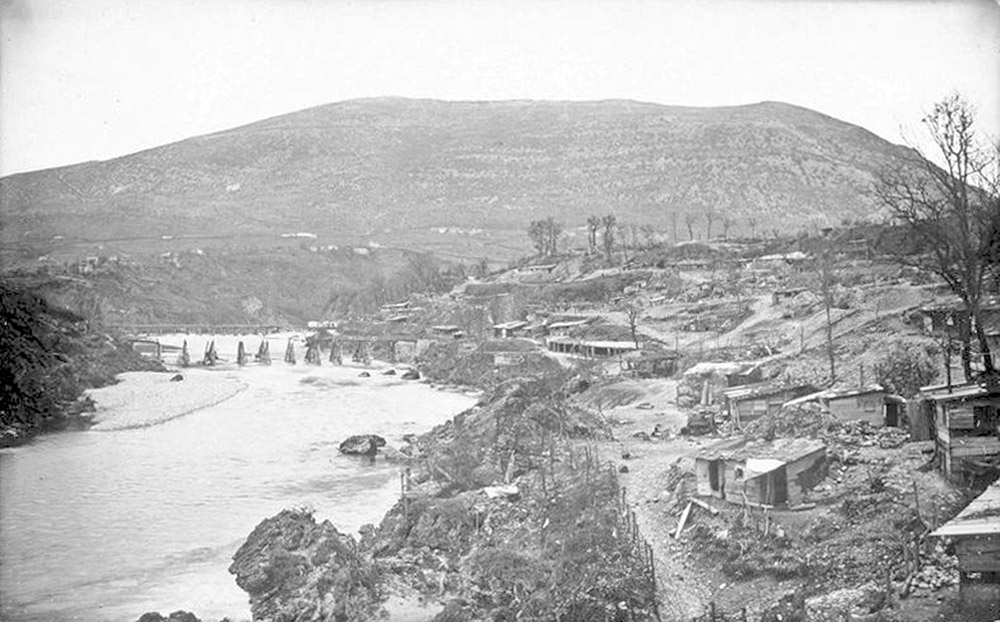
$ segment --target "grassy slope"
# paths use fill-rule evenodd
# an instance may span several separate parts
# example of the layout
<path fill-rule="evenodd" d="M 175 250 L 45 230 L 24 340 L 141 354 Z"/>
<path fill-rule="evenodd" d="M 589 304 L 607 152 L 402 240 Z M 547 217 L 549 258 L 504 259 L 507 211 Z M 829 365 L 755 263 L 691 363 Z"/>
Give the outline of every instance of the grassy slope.
<path fill-rule="evenodd" d="M 5 243 L 41 242 L 59 234 L 80 239 L 194 234 L 247 235 L 306 230 L 329 236 L 374 235 L 405 240 L 430 227 L 473 227 L 496 231 L 521 231 L 529 220 L 549 215 L 580 226 L 586 213 L 618 212 L 620 220 L 647 223 L 667 231 L 671 213 L 711 208 L 736 216 L 757 215 L 763 227 L 788 227 L 872 215 L 872 202 L 865 192 L 880 167 L 899 162 L 910 153 L 857 127 L 806 109 L 776 102 L 726 108 L 682 108 L 623 101 L 571 103 L 551 102 L 447 103 L 427 100 L 379 99 L 350 101 L 318 107 L 111 160 L 11 176 L 0 181 Z M 451 247 L 461 247 L 469 239 L 456 236 Z"/>

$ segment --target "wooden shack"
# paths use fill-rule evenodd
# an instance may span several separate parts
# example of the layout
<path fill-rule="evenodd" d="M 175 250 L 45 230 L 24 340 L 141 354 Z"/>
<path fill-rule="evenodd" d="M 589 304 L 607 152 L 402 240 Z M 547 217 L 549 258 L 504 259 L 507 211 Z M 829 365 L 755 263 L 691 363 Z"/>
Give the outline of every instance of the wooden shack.
<path fill-rule="evenodd" d="M 807 395 L 791 400 L 784 405 L 788 407 L 809 403 L 818 403 L 823 411 L 840 421 L 864 421 L 874 426 L 898 426 L 905 412 L 905 401 L 901 397 L 889 394 L 881 385 L 874 384 L 869 386 L 841 389 L 830 389 Z"/>
<path fill-rule="evenodd" d="M 943 473 L 950 477 L 960 477 L 981 475 L 1000 468 L 1000 388 L 969 383 L 960 385 L 940 385 L 921 388 L 921 396 L 933 404 L 935 447 Z"/>
<path fill-rule="evenodd" d="M 962 601 L 969 605 L 992 607 L 990 620 L 1000 616 L 1000 480 L 990 486 L 955 517 L 930 534 L 935 537 L 950 538 L 954 545 L 960 572 L 960 592 Z"/>
<path fill-rule="evenodd" d="M 722 395 L 724 399 L 723 410 L 728 413 L 730 419 L 739 425 L 768 414 L 774 414 L 787 402 L 796 398 L 817 392 L 817 388 L 812 385 L 789 385 L 779 382 L 769 381 L 760 383 L 748 384 L 729 388 L 722 391 Z"/>
<path fill-rule="evenodd" d="M 458 325 L 436 325 L 431 327 L 431 334 L 435 336 L 444 337 L 449 337 L 455 339 L 459 339 L 464 337 L 464 333 Z"/>
<path fill-rule="evenodd" d="M 753 441 L 742 437 L 722 441 L 708 446 L 696 456 L 695 465 L 697 493 L 704 496 L 713 496 L 734 503 L 749 503 L 770 506 L 794 506 L 803 503 L 806 492 L 825 478 L 827 472 L 826 447 L 821 441 L 796 438 L 776 439 L 772 441 Z"/>
<path fill-rule="evenodd" d="M 642 350 L 629 355 L 624 361 L 625 371 L 634 378 L 665 378 L 674 375 L 678 369 L 678 362 L 681 358 L 680 352 Z"/>

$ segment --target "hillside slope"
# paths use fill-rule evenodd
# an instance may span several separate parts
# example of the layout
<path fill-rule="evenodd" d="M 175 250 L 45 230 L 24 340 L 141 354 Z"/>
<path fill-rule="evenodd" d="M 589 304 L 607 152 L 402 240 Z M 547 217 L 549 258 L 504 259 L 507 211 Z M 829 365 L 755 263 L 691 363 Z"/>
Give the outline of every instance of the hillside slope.
<path fill-rule="evenodd" d="M 445 226 L 521 231 L 530 220 L 552 215 L 572 226 L 581 225 L 588 213 L 617 213 L 620 221 L 648 223 L 669 232 L 672 212 L 716 210 L 737 217 L 758 216 L 759 231 L 873 215 L 875 209 L 867 191 L 879 168 L 912 159 L 914 152 L 887 142 L 861 128 L 801 107 L 772 102 L 725 108 L 672 107 L 627 101 L 575 102 L 453 102 L 384 98 L 341 102 L 313 108 L 114 159 L 15 175 L 0 179 L 0 213 L 3 219 L 2 242 L 11 243 L 64 237 L 90 240 L 169 235 L 254 235 L 306 230 L 325 235 L 412 235 L 413 230 Z"/>

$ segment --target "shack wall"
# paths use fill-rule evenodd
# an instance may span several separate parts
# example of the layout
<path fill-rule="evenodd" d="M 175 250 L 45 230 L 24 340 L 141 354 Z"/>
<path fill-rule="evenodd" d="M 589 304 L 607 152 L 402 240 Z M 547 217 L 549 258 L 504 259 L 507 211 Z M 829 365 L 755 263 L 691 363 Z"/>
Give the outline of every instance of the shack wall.
<path fill-rule="evenodd" d="M 855 396 L 849 396 L 831 399 L 828 403 L 828 409 L 831 415 L 842 421 L 850 421 L 863 420 L 874 426 L 882 426 L 884 422 L 883 406 L 884 402 L 884 393 L 872 393 Z"/>
<path fill-rule="evenodd" d="M 804 500 L 806 492 L 814 487 L 826 477 L 828 467 L 826 459 L 826 451 L 824 447 L 787 464 L 785 468 L 787 476 L 788 504 L 792 506 L 801 504 Z"/>
<path fill-rule="evenodd" d="M 959 568 L 964 572 L 1000 572 L 1000 534 L 980 534 L 978 535 L 955 537 L 955 549 L 959 564 Z"/>

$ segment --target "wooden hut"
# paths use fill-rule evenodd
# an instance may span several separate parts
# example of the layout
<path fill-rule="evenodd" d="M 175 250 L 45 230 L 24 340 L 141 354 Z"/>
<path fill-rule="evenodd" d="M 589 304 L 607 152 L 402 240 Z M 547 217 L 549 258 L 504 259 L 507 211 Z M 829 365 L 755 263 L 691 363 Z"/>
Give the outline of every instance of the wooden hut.
<path fill-rule="evenodd" d="M 755 419 L 761 416 L 776 413 L 786 402 L 805 395 L 816 393 L 817 389 L 814 385 L 790 385 L 779 382 L 770 381 L 766 382 L 737 386 L 723 390 L 724 408 L 731 420 L 739 424 Z"/>
<path fill-rule="evenodd" d="M 770 506 L 794 506 L 802 503 L 806 492 L 825 478 L 827 472 L 826 447 L 821 441 L 796 438 L 776 439 L 772 441 L 753 441 L 743 437 L 718 442 L 706 447 L 696 456 L 695 465 L 697 493 L 704 496 L 713 496 L 735 503 L 746 503 Z"/>
<path fill-rule="evenodd" d="M 943 473 L 950 477 L 976 476 L 1000 469 L 1000 388 L 969 383 L 960 385 L 940 385 L 921 388 L 921 396 L 933 404 L 935 446 Z"/>
<path fill-rule="evenodd" d="M 960 572 L 960 587 L 961 599 L 965 604 L 992 606 L 991 619 L 1000 616 L 1000 480 L 990 486 L 955 517 L 930 534 L 935 537 L 950 538 L 954 545 Z"/>

